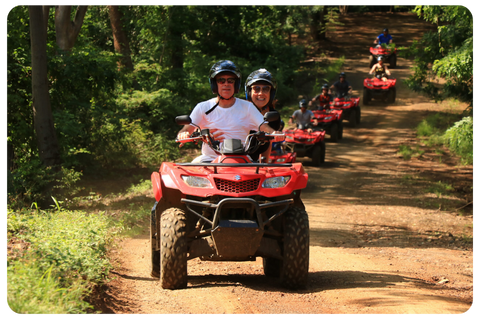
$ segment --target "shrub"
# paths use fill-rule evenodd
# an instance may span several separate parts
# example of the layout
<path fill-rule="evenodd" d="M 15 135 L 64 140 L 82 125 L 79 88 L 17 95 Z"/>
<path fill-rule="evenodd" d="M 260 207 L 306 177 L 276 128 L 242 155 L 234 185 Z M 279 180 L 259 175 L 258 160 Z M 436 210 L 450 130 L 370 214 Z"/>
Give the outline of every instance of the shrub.
<path fill-rule="evenodd" d="M 473 118 L 469 116 L 470 117 L 465 117 L 461 120 L 457 122 L 450 128 L 445 132 L 444 136 L 445 144 L 454 152 L 461 156 L 463 162 L 467 164 L 473 164 Z"/>

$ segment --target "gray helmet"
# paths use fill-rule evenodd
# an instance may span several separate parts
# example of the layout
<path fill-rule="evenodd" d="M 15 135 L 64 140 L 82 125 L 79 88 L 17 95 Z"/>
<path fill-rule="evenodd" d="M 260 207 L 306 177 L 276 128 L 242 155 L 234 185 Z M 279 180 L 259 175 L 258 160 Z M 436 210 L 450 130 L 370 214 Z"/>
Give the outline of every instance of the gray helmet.
<path fill-rule="evenodd" d="M 234 74 L 237 78 L 234 85 L 234 93 L 238 93 L 239 91 L 241 79 L 241 74 L 233 62 L 228 60 L 222 60 L 215 63 L 211 68 L 209 74 L 209 82 L 213 93 L 218 95 L 218 87 L 214 77 L 221 73 L 226 72 Z"/>
<path fill-rule="evenodd" d="M 247 78 L 245 84 L 245 89 L 246 99 L 250 101 L 252 100 L 251 97 L 251 88 L 254 83 L 261 81 L 267 82 L 268 83 L 272 86 L 269 103 L 274 100 L 277 88 L 277 84 L 276 81 L 271 73 L 264 68 L 262 68 L 252 72 Z"/>
<path fill-rule="evenodd" d="M 383 61 L 384 59 L 384 57 L 383 56 L 379 56 L 377 59 L 377 61 Z"/>
<path fill-rule="evenodd" d="M 328 91 L 329 87 L 328 84 L 324 84 L 322 87 L 322 91 L 323 89 L 327 89 Z"/>
<path fill-rule="evenodd" d="M 307 104 L 308 105 L 306 100 L 304 99 L 302 99 L 299 103 L 299 108 L 305 107 L 306 108 L 307 108 Z"/>

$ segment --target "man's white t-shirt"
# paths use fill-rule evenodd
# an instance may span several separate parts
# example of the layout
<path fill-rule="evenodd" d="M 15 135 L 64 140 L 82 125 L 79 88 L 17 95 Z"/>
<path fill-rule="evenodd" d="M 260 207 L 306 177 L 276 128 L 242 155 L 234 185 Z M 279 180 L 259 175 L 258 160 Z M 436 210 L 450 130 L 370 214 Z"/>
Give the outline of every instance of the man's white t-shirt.
<path fill-rule="evenodd" d="M 223 108 L 218 106 L 208 115 L 204 114 L 216 104 L 216 98 L 214 98 L 197 104 L 190 115 L 193 123 L 204 129 L 218 129 L 224 133 L 224 139 L 240 139 L 244 143 L 247 136 L 251 130 L 257 131 L 259 127 L 263 122 L 263 116 L 251 102 L 236 98 L 234 104 L 228 108 Z M 205 143 L 202 144 L 202 156 L 194 160 L 194 162 L 207 161 L 213 161 L 218 155 Z"/>

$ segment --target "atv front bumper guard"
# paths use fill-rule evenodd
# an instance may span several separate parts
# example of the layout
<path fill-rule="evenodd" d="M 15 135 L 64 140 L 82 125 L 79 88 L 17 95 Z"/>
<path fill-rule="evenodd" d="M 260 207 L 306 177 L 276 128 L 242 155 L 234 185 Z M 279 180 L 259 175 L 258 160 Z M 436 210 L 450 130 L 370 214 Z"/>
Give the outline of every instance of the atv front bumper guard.
<path fill-rule="evenodd" d="M 219 225 L 220 221 L 220 212 L 222 211 L 222 207 L 227 204 L 249 204 L 254 208 L 259 228 L 263 231 L 264 227 L 269 223 L 280 216 L 294 203 L 294 199 L 289 199 L 272 202 L 268 203 L 260 204 L 253 199 L 249 198 L 225 198 L 220 201 L 216 204 L 199 201 L 188 199 L 181 199 L 181 202 L 185 204 L 188 210 L 212 226 L 212 229 L 214 229 Z M 190 205 L 199 206 L 214 209 L 215 211 L 213 218 L 213 220 L 209 220 L 209 219 L 200 214 L 190 207 Z M 280 206 L 284 205 L 285 207 L 265 221 L 262 222 L 261 209 L 266 209 L 271 207 Z"/>

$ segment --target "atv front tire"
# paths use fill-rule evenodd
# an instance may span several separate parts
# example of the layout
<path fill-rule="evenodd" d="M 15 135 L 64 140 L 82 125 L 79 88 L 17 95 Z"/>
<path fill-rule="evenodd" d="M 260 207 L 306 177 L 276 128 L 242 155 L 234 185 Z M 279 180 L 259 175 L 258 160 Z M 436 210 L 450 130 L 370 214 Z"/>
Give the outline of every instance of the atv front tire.
<path fill-rule="evenodd" d="M 389 103 L 393 103 L 391 104 L 395 103 L 396 97 L 396 91 L 395 87 L 392 87 L 388 93 L 387 98 L 387 102 Z"/>
<path fill-rule="evenodd" d="M 160 279 L 162 288 L 167 289 L 179 289 L 187 287 L 187 253 L 186 230 L 186 212 L 178 208 L 170 208 L 163 212 L 161 219 L 161 237 L 160 260 Z"/>
<path fill-rule="evenodd" d="M 294 206 L 289 209 L 285 214 L 284 242 L 283 251 L 284 254 L 283 265 L 281 273 L 281 284 L 288 289 L 300 289 L 306 287 L 308 280 L 309 256 L 309 225 L 308 216 L 305 210 Z"/>
<path fill-rule="evenodd" d="M 397 63 L 397 59 L 396 54 L 392 54 L 389 58 L 390 69 L 391 68 L 393 69 L 396 68 Z"/>
<path fill-rule="evenodd" d="M 355 109 L 351 109 L 348 120 L 351 127 L 356 127 L 357 121 L 357 110 Z"/>
<path fill-rule="evenodd" d="M 331 141 L 335 143 L 338 142 L 339 138 L 339 127 L 337 123 L 332 123 L 330 129 L 330 137 Z"/>

